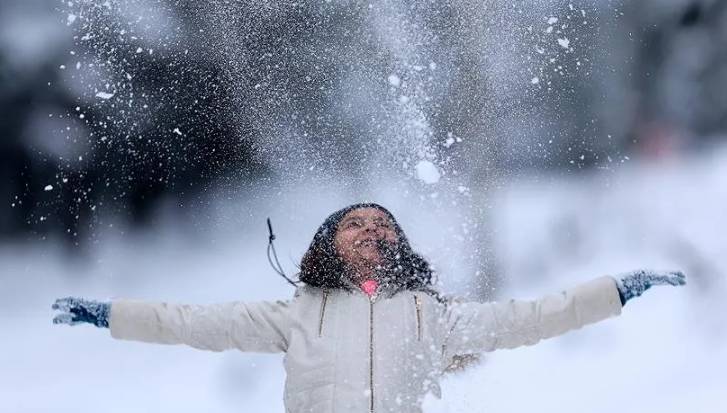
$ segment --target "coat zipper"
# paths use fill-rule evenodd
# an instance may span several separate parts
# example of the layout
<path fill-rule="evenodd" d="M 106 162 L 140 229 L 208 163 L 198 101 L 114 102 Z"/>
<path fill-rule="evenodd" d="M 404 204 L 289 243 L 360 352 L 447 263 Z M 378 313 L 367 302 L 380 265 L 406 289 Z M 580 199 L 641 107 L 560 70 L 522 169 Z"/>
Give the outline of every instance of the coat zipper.
<path fill-rule="evenodd" d="M 325 311 L 328 297 L 328 291 L 323 291 L 323 295 L 321 305 L 320 313 L 319 326 L 318 333 L 318 337 L 322 337 L 323 326 L 324 322 Z"/>
<path fill-rule="evenodd" d="M 421 314 L 421 304 L 420 299 L 418 295 L 414 294 L 414 299 L 416 311 L 416 315 L 417 335 L 417 341 L 421 341 L 422 335 Z"/>
<path fill-rule="evenodd" d="M 373 311 L 374 301 L 370 296 L 369 303 L 370 301 L 370 312 L 369 323 L 370 327 L 369 336 L 369 359 L 370 363 L 369 368 L 370 400 L 370 413 L 374 413 L 374 331 L 373 327 L 374 319 L 374 315 Z"/>

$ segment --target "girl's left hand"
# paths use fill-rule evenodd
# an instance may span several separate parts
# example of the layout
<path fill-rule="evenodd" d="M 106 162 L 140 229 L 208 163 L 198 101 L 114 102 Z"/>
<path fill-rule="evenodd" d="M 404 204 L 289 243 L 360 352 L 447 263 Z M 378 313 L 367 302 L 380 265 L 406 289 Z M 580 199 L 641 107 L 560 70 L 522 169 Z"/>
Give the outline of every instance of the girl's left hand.
<path fill-rule="evenodd" d="M 617 285 L 623 306 L 628 300 L 641 295 L 647 290 L 653 286 L 660 285 L 664 285 L 681 286 L 686 284 L 686 276 L 680 271 L 665 271 L 643 270 L 638 270 L 623 274 L 617 278 Z"/>

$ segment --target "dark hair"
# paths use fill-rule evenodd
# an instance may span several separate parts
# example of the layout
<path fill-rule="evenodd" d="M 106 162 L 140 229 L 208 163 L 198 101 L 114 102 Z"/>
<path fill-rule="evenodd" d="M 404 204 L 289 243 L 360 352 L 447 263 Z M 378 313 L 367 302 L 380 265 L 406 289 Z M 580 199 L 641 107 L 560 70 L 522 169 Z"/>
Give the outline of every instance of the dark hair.
<path fill-rule="evenodd" d="M 427 261 L 421 256 L 413 251 L 402 229 L 392 214 L 383 206 L 373 203 L 359 203 L 347 207 L 333 213 L 326 219 L 316 232 L 308 249 L 301 261 L 299 277 L 300 281 L 309 286 L 327 289 L 334 289 L 338 288 L 351 290 L 351 284 L 348 280 L 349 275 L 345 265 L 335 248 L 334 241 L 338 229 L 338 225 L 345 215 L 354 210 L 362 208 L 375 208 L 385 213 L 394 227 L 397 237 L 397 242 L 394 248 L 390 265 L 387 265 L 382 274 L 381 284 L 391 295 L 403 290 L 421 290 L 437 295 L 432 288 L 433 273 Z"/>

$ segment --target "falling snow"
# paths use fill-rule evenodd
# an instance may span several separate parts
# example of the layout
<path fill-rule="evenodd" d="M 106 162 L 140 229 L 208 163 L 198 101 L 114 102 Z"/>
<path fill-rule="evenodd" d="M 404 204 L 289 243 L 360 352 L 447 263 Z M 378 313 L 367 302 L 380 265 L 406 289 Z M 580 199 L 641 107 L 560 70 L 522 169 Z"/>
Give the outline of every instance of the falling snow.
<path fill-rule="evenodd" d="M 439 182 L 441 175 L 439 169 L 430 161 L 426 160 L 422 160 L 417 163 L 415 167 L 416 171 L 416 175 L 418 179 L 427 184 L 434 184 Z"/>
<path fill-rule="evenodd" d="M 97 97 L 102 99 L 107 100 L 114 96 L 114 93 L 102 92 L 98 92 L 94 95 Z"/>

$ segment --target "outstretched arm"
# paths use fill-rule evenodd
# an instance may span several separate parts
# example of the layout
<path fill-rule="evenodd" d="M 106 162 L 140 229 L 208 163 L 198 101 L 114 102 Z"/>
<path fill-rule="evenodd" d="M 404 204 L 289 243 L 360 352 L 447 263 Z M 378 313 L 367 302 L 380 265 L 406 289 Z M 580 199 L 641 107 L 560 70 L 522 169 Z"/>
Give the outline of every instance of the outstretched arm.
<path fill-rule="evenodd" d="M 549 295 L 530 301 L 512 300 L 505 302 L 483 303 L 464 303 L 451 305 L 446 314 L 448 333 L 445 339 L 445 347 L 449 355 L 488 351 L 534 344 L 541 340 L 559 335 L 571 330 L 620 314 L 623 304 L 631 298 L 639 295 L 651 286 L 660 284 L 681 285 L 685 283 L 683 274 L 676 272 L 661 272 L 640 270 L 625 274 L 619 279 L 608 277 L 602 277 L 557 294 Z"/>
<path fill-rule="evenodd" d="M 235 302 L 203 306 L 199 305 L 184 305 L 127 300 L 116 300 L 110 304 L 70 297 L 57 300 L 53 308 L 64 312 L 54 318 L 54 323 L 63 323 L 73 325 L 85 322 L 101 327 L 109 327 L 113 338 L 164 344 L 184 344 L 204 350 L 221 351 L 229 349 L 258 352 L 281 352 L 287 350 L 287 332 L 290 326 L 287 301 L 249 303 Z"/>

